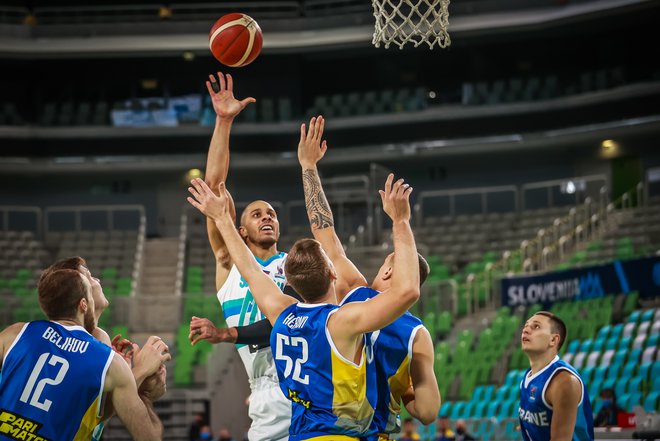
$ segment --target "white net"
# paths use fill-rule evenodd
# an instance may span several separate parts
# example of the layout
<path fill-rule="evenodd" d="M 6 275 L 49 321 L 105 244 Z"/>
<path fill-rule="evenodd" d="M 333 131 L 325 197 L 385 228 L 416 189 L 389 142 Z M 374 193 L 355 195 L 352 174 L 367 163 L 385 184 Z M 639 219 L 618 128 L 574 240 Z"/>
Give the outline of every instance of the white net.
<path fill-rule="evenodd" d="M 373 44 L 378 48 L 382 43 L 386 49 L 393 43 L 401 49 L 408 43 L 412 43 L 416 48 L 423 43 L 427 43 L 432 50 L 436 44 L 442 48 L 447 47 L 452 42 L 447 31 L 449 14 L 448 10 L 449 0 L 372 0 L 373 7 L 376 20 L 373 38 Z"/>

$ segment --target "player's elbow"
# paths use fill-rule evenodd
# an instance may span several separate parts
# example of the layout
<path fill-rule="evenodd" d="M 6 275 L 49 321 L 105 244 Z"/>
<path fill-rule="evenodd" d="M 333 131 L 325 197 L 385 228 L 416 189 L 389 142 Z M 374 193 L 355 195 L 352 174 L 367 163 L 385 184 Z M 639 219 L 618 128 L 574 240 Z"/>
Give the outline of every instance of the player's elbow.
<path fill-rule="evenodd" d="M 406 289 L 404 289 L 402 294 L 402 298 L 406 300 L 407 303 L 413 304 L 419 300 L 421 293 L 419 286 L 411 286 Z"/>
<path fill-rule="evenodd" d="M 423 411 L 418 415 L 417 419 L 424 425 L 428 425 L 434 422 L 437 415 L 437 412 Z"/>

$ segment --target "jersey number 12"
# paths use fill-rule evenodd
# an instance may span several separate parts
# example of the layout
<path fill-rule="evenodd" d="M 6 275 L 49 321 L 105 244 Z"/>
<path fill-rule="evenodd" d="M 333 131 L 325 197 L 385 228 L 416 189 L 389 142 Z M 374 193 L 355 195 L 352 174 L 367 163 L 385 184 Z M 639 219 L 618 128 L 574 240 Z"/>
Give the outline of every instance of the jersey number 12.
<path fill-rule="evenodd" d="M 38 358 L 37 362 L 30 375 L 27 383 L 20 398 L 20 402 L 28 403 L 33 406 L 48 412 L 53 401 L 46 399 L 39 401 L 45 385 L 57 385 L 61 383 L 69 368 L 69 364 L 67 360 L 54 354 L 44 353 Z M 52 366 L 60 365 L 59 370 L 54 378 L 43 378 L 37 382 L 37 380 L 47 361 Z"/>

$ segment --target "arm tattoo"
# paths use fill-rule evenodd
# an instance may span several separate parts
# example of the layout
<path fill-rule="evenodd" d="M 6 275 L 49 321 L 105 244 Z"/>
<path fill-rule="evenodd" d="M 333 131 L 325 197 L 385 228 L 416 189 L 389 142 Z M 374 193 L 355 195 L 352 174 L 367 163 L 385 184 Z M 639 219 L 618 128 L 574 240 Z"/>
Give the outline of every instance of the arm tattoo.
<path fill-rule="evenodd" d="M 331 209 L 323 191 L 318 173 L 314 170 L 303 170 L 303 180 L 306 208 L 310 223 L 311 229 L 322 229 L 334 227 L 334 221 Z"/>

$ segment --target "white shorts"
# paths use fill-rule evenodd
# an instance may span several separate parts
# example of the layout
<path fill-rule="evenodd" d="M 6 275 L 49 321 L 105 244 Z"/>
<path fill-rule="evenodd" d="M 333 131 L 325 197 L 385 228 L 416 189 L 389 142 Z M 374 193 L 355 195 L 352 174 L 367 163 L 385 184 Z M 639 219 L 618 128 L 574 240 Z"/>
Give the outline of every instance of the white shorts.
<path fill-rule="evenodd" d="M 269 377 L 262 377 L 252 381 L 252 393 L 250 397 L 249 410 L 249 416 L 252 421 L 248 434 L 249 441 L 288 441 L 291 418 L 291 402 L 285 397 L 280 388 L 278 382 Z"/>

